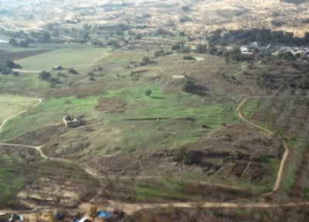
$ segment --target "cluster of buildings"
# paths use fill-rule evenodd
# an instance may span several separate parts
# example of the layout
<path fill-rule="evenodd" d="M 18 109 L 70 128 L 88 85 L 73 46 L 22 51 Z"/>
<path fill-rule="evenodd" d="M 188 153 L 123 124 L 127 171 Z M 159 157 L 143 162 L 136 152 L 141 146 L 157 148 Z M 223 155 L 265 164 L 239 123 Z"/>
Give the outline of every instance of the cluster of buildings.
<path fill-rule="evenodd" d="M 298 47 L 288 46 L 271 46 L 273 45 L 269 44 L 266 46 L 261 46 L 256 42 L 254 42 L 247 45 L 242 45 L 240 48 L 241 55 L 254 56 L 258 54 L 265 54 L 274 56 L 289 55 L 296 57 L 308 57 L 309 59 L 309 47 L 304 47 L 306 46 L 301 47 L 297 46 Z"/>

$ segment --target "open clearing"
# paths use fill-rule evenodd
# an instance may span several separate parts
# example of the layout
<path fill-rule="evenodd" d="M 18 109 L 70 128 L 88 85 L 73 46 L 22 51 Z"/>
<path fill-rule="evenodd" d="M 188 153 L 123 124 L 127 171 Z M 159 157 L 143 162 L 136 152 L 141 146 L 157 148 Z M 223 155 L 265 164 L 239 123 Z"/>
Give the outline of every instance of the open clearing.
<path fill-rule="evenodd" d="M 107 55 L 107 50 L 100 48 L 83 47 L 79 48 L 70 48 L 58 49 L 53 51 L 38 55 L 22 59 L 17 62 L 22 65 L 23 69 L 28 70 L 49 70 L 56 66 L 60 65 L 67 68 L 69 67 L 73 67 L 79 70 L 84 70 L 88 67 L 94 64 L 102 58 Z"/>
<path fill-rule="evenodd" d="M 94 107 L 97 103 L 97 97 L 91 97 L 83 99 L 80 99 L 72 97 L 62 97 L 64 98 L 51 99 L 36 107 L 24 115 L 16 117 L 15 119 L 7 123 L 1 134 L 1 139 L 4 140 L 25 134 L 27 132 L 35 130 L 48 125 L 53 125 L 61 122 L 63 116 L 69 113 L 72 114 L 79 115 L 88 113 L 87 117 L 91 118 L 95 117 Z"/>
<path fill-rule="evenodd" d="M 36 102 L 37 104 L 37 99 L 27 97 L 11 95 L 0 95 L 0 105 L 1 109 L 0 116 L 0 126 L 2 126 L 4 121 L 12 116 L 14 116 L 23 111 L 27 110 L 30 106 L 35 104 Z"/>

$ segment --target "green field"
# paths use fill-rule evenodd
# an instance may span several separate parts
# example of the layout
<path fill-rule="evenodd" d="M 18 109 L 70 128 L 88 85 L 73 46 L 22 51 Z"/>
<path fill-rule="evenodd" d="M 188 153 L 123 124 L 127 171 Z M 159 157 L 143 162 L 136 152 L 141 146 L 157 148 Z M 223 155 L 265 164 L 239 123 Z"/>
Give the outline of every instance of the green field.
<path fill-rule="evenodd" d="M 33 105 L 38 102 L 36 99 L 27 97 L 11 95 L 0 95 L 0 105 L 1 109 L 0 116 L 0 125 L 4 120 L 21 112 L 28 109 L 31 105 Z"/>
<path fill-rule="evenodd" d="M 24 185 L 25 180 L 25 176 L 21 169 L 25 166 L 19 163 L 15 160 L 9 157 L 0 156 L 0 208 L 1 206 L 2 205 L 6 205 L 13 204 L 15 197 L 17 193 Z"/>
<path fill-rule="evenodd" d="M 111 101 L 121 101 L 127 105 L 124 112 L 104 112 L 101 114 L 106 128 L 113 129 L 117 128 L 120 132 L 112 142 L 110 136 L 107 139 L 102 131 L 100 137 L 92 136 L 91 142 L 95 144 L 102 144 L 99 150 L 101 154 L 110 153 L 117 151 L 128 152 L 132 152 L 136 150 L 155 149 L 170 149 L 179 148 L 186 144 L 195 142 L 212 130 L 222 126 L 222 124 L 227 123 L 237 122 L 238 118 L 234 111 L 235 105 L 231 103 L 224 104 L 201 102 L 201 97 L 182 92 L 180 93 L 169 93 L 165 92 L 157 85 L 151 84 L 108 91 L 103 94 L 101 98 L 108 99 Z M 152 94 L 149 96 L 145 95 L 147 90 L 151 90 Z M 208 129 L 203 129 L 202 125 L 207 126 Z M 109 144 L 105 143 L 110 140 Z"/>
<path fill-rule="evenodd" d="M 39 89 L 46 89 L 49 87 L 49 83 L 40 79 L 39 80 L 38 74 L 26 73 L 24 74 L 20 74 L 19 76 L 11 75 L 0 75 L 0 86 L 1 84 L 0 91 L 4 93 L 5 93 L 11 90 L 15 92 L 23 93 L 25 89 L 26 90 L 32 90 L 36 91 Z"/>
<path fill-rule="evenodd" d="M 84 47 L 77 47 L 75 48 L 68 48 L 58 49 L 53 51 L 38 55 L 25 58 L 17 61 L 21 66 L 22 64 L 23 69 L 28 70 L 49 70 L 56 66 L 60 65 L 67 68 L 73 67 L 79 70 L 86 70 L 90 66 L 95 64 L 102 59 L 108 54 L 108 50 L 100 48 Z"/>
<path fill-rule="evenodd" d="M 96 112 L 93 107 L 97 104 L 97 97 L 90 97 L 82 99 L 78 99 L 73 97 L 62 97 L 64 98 L 52 99 L 45 101 L 40 105 L 28 112 L 22 115 L 15 118 L 7 123 L 0 136 L 1 139 L 7 139 L 18 136 L 22 135 L 27 132 L 31 131 L 36 130 L 42 127 L 59 123 L 62 123 L 62 119 L 64 115 L 69 114 L 79 115 L 84 114 L 89 118 L 96 118 Z"/>

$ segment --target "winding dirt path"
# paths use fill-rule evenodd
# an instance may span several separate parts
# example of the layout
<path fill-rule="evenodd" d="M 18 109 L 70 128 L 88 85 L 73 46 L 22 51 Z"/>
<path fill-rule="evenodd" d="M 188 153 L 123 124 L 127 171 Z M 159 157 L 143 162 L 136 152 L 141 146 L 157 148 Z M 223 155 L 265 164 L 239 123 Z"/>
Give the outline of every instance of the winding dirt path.
<path fill-rule="evenodd" d="M 170 207 L 181 208 L 190 208 L 194 207 L 207 208 L 263 208 L 296 207 L 309 206 L 309 202 L 299 202 L 277 203 L 258 202 L 250 203 L 217 202 L 181 202 L 165 203 L 161 204 L 157 203 L 137 204 L 133 204 L 121 202 L 113 201 L 109 201 L 108 207 L 106 206 L 101 206 L 105 209 L 122 209 L 125 213 L 129 214 L 133 214 L 138 211 L 143 209 L 164 208 Z M 249 98 L 244 98 L 239 104 L 236 109 L 236 113 L 237 112 L 240 119 L 245 122 L 249 125 L 260 130 L 265 133 L 265 135 L 269 137 L 274 134 L 272 131 L 254 123 L 249 120 L 243 115 L 241 111 L 242 107 L 246 104 Z M 285 140 L 283 143 L 285 150 L 278 172 L 276 181 L 273 188 L 273 193 L 279 190 L 282 179 L 283 173 L 289 154 L 289 148 Z M 27 145 L 17 144 L 0 143 L 0 145 L 33 149 L 37 150 L 42 158 L 49 160 L 67 162 L 71 163 L 72 161 L 64 159 L 57 158 L 53 158 L 49 157 L 43 153 L 42 148 L 44 146 L 31 146 Z M 8 121 L 25 112 L 22 112 L 8 118 L 1 124 L 0 131 L 5 125 Z M 90 169 L 84 168 L 85 172 L 92 176 L 96 177 L 98 176 L 95 172 Z M 89 209 L 90 205 L 89 203 L 85 203 L 80 205 L 80 209 L 83 210 Z M 4 214 L 13 212 L 28 213 L 24 211 L 9 211 L 5 210 L 0 212 L 0 214 Z M 43 101 L 39 98 L 39 104 Z M 30 213 L 34 213 L 33 209 L 32 211 L 27 212 Z M 35 209 L 36 212 L 39 209 Z"/>
<path fill-rule="evenodd" d="M 15 147 L 29 149 L 33 149 L 39 152 L 40 156 L 44 159 L 48 159 L 48 157 L 44 154 L 42 150 L 42 146 L 34 146 L 22 144 L 18 144 L 6 143 L 0 142 L 0 146 L 4 146 Z M 24 110 L 20 112 L 11 116 L 4 120 L 0 126 L 0 133 L 1 133 L 4 127 L 8 122 L 9 121 L 27 112 L 29 110 Z M 39 101 L 35 104 L 31 106 L 31 107 L 40 105 L 43 101 L 43 99 L 39 98 L 36 100 Z"/>
<path fill-rule="evenodd" d="M 247 103 L 249 98 L 246 98 L 242 100 L 239 104 L 236 109 L 236 111 L 240 119 L 245 122 L 249 125 L 260 130 L 265 133 L 266 136 L 269 137 L 273 135 L 274 133 L 268 129 L 259 125 L 258 125 L 253 122 L 252 122 L 246 118 L 244 116 L 241 111 L 242 107 Z M 256 97 L 249 97 L 252 98 L 258 98 Z"/>
<path fill-rule="evenodd" d="M 281 160 L 279 169 L 277 175 L 275 183 L 273 188 L 273 192 L 275 192 L 279 190 L 283 175 L 285 166 L 289 155 L 290 150 L 286 142 L 283 139 L 283 144 L 285 151 Z M 241 101 L 236 110 L 240 119 L 247 123 L 247 124 L 264 132 L 267 137 L 270 137 L 274 135 L 274 132 L 266 128 L 256 124 L 245 118 L 241 111 L 242 107 L 246 104 L 249 98 L 246 98 Z M 251 97 L 254 98 L 258 98 L 256 97 Z"/>
<path fill-rule="evenodd" d="M 29 110 L 24 110 L 20 112 L 11 116 L 4 120 L 0 126 L 0 133 L 4 127 L 7 123 L 9 121 L 19 116 L 19 115 L 23 115 L 22 114 L 27 112 Z M 39 101 L 35 104 L 31 106 L 36 106 L 40 105 L 43 101 L 43 99 L 39 98 L 36 100 Z"/>

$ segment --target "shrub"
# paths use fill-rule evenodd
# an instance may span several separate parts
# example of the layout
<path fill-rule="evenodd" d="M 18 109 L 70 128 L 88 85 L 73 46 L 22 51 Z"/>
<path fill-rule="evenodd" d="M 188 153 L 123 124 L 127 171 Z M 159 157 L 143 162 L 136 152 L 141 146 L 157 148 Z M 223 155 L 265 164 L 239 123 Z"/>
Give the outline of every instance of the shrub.
<path fill-rule="evenodd" d="M 71 68 L 67 71 L 71 74 L 79 74 L 74 68 Z"/>
<path fill-rule="evenodd" d="M 195 60 L 195 58 L 194 57 L 190 55 L 187 55 L 182 58 L 185 60 Z"/>
<path fill-rule="evenodd" d="M 149 89 L 145 91 L 145 95 L 147 96 L 151 96 L 152 95 L 152 91 L 153 90 Z"/>
<path fill-rule="evenodd" d="M 43 72 L 39 73 L 39 78 L 43 80 L 48 81 L 51 79 L 51 74 L 50 73 L 46 71 L 41 71 Z"/>

